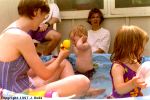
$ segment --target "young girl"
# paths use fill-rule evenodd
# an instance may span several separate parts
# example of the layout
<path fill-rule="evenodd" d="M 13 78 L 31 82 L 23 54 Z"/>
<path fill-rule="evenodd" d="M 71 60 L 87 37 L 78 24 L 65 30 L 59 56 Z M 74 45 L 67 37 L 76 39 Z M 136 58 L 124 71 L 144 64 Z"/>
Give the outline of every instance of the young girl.
<path fill-rule="evenodd" d="M 112 66 L 110 73 L 112 79 L 113 89 L 112 93 L 112 97 L 117 98 L 129 97 L 133 97 L 142 96 L 141 89 L 146 87 L 146 83 L 143 81 L 138 77 L 136 77 L 136 72 L 140 65 L 141 57 L 142 54 L 144 50 L 145 45 L 148 41 L 149 38 L 146 32 L 136 26 L 122 26 L 118 31 L 115 38 L 114 47 L 113 52 L 111 56 Z"/>

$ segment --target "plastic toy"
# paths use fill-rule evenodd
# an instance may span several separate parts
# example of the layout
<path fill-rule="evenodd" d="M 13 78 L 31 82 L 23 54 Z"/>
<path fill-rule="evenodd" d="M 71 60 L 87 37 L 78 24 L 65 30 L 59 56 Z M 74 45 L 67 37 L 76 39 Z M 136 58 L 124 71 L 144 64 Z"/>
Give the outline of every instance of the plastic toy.
<path fill-rule="evenodd" d="M 46 92 L 44 91 L 30 91 L 29 90 L 28 95 L 35 96 L 37 96 L 44 97 Z"/>
<path fill-rule="evenodd" d="M 52 98 L 52 96 L 54 92 L 53 91 L 49 91 L 47 92 L 42 90 L 40 91 L 31 90 L 27 90 L 22 93 L 28 95 L 32 96 L 45 97 Z"/>
<path fill-rule="evenodd" d="M 70 48 L 71 43 L 70 40 L 66 39 L 61 43 L 60 48 L 63 49 L 70 49 Z"/>
<path fill-rule="evenodd" d="M 147 84 L 147 87 L 150 87 L 150 61 L 146 61 L 148 62 L 144 62 L 137 71 L 137 76 L 138 76 L 144 80 Z"/>
<path fill-rule="evenodd" d="M 45 97 L 52 97 L 53 91 L 50 91 L 45 93 Z"/>

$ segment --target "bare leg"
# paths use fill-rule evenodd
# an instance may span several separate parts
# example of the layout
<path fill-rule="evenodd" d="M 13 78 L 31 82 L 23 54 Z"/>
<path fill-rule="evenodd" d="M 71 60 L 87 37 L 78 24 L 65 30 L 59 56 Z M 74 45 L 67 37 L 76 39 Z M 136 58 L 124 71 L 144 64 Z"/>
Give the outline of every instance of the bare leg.
<path fill-rule="evenodd" d="M 57 80 L 62 79 L 69 76 L 74 75 L 74 72 L 72 66 L 69 61 L 65 59 L 66 60 L 62 60 L 64 61 L 60 64 L 60 67 L 55 73 L 53 76 L 54 77 L 49 78 L 49 82 L 52 82 Z"/>
<path fill-rule="evenodd" d="M 74 75 L 74 71 L 72 66 L 68 60 L 64 60 L 62 64 L 66 64 L 61 66 L 65 66 L 64 69 L 61 74 L 60 79 L 62 79 L 68 76 Z"/>
<path fill-rule="evenodd" d="M 37 90 L 43 90 L 50 91 L 54 91 L 58 92 L 59 96 L 63 97 L 65 96 L 69 96 L 74 94 L 78 97 L 85 94 L 89 88 L 90 82 L 90 80 L 86 77 L 83 75 L 72 75 L 74 76 L 69 76 L 63 79 L 53 82 L 41 87 L 37 88 Z"/>
<path fill-rule="evenodd" d="M 91 88 L 87 91 L 86 96 L 96 96 L 101 94 L 105 92 L 106 89 L 99 89 L 95 88 Z"/>
<path fill-rule="evenodd" d="M 61 34 L 54 30 L 51 30 L 46 34 L 45 39 L 47 41 L 39 44 L 37 44 L 37 48 L 36 48 L 38 53 L 44 55 L 49 55 L 58 45 L 61 39 Z"/>
<path fill-rule="evenodd" d="M 62 79 L 69 76 L 74 75 L 74 70 L 73 72 L 72 65 L 68 62 L 70 61 L 64 60 L 63 61 L 60 65 L 59 69 L 54 73 L 53 77 L 50 77 L 49 80 L 45 81 L 41 79 L 41 78 L 37 76 L 33 78 L 34 82 L 34 85 L 37 86 L 41 86 L 45 84 L 49 84 L 47 83 L 53 82 L 57 80 Z"/>
<path fill-rule="evenodd" d="M 61 64 L 61 66 L 52 78 L 49 79 L 54 82 L 44 82 L 39 78 L 37 79 L 37 83 L 42 82 L 45 84 L 36 85 L 37 88 L 35 89 L 37 90 L 54 91 L 58 92 L 59 96 L 63 97 L 64 96 L 68 96 L 73 95 L 80 96 L 85 94 L 89 88 L 90 82 L 90 80 L 86 77 L 83 75 L 72 75 L 74 74 L 71 64 L 66 60 L 64 60 Z M 58 79 L 60 78 L 63 78 L 59 80 Z M 53 80 L 57 80 L 58 81 L 55 81 Z"/>
<path fill-rule="evenodd" d="M 48 43 L 45 49 L 43 52 L 44 55 L 47 55 L 50 54 L 56 48 L 56 46 L 58 46 L 59 43 L 61 39 L 61 34 L 54 30 L 50 30 L 47 34 L 45 38 L 46 40 L 48 40 L 49 42 Z M 50 41 L 49 41 L 50 40 Z"/>

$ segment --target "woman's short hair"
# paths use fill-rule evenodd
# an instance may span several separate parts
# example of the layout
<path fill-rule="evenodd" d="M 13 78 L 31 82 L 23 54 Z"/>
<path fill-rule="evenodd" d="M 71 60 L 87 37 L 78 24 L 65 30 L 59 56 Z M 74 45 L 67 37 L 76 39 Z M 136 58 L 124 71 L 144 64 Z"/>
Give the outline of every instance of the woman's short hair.
<path fill-rule="evenodd" d="M 88 15 L 88 17 L 87 21 L 90 25 L 91 23 L 90 18 L 91 20 L 92 15 L 98 13 L 100 18 L 101 19 L 99 24 L 100 24 L 104 21 L 104 17 L 101 11 L 97 8 L 92 8 L 94 9 L 91 9 Z"/>
<path fill-rule="evenodd" d="M 44 0 L 20 0 L 18 7 L 18 13 L 20 16 L 24 16 L 28 17 L 32 19 L 33 16 L 34 18 L 34 11 L 38 11 L 36 10 L 41 9 L 41 12 L 49 13 L 50 9 L 48 3 Z"/>

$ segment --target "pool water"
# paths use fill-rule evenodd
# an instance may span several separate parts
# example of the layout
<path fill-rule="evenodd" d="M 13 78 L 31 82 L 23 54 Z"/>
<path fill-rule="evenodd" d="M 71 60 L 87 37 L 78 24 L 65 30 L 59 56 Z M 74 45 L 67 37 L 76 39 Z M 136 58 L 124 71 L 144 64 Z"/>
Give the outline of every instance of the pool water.
<path fill-rule="evenodd" d="M 112 91 L 112 82 L 111 84 L 112 80 L 111 82 L 110 72 L 111 64 L 112 64 L 110 60 L 110 56 L 112 55 L 108 54 L 93 54 L 93 64 L 96 70 L 96 72 L 93 76 L 91 80 L 91 87 L 94 88 L 106 89 L 104 93 L 100 94 L 99 95 L 95 97 L 95 96 L 86 97 L 82 97 L 82 99 L 106 99 L 108 95 L 109 97 Z M 75 64 L 76 56 L 73 54 L 71 54 L 68 59 L 71 63 L 73 66 L 73 68 L 75 68 Z M 142 90 L 144 95 L 145 96 L 150 95 L 150 87 L 146 89 L 144 89 Z M 144 56 L 142 60 L 142 62 L 149 61 L 150 61 L 150 57 L 148 56 Z M 51 57 L 52 56 L 45 56 L 41 58 L 45 61 L 48 61 Z"/>
<path fill-rule="evenodd" d="M 112 90 L 112 86 L 110 74 L 111 63 L 109 57 L 110 59 L 110 55 L 109 54 L 101 55 L 94 54 L 93 57 L 93 64 L 96 70 L 96 72 L 93 76 L 91 80 L 91 86 L 92 88 L 96 88 L 105 89 L 105 92 L 101 94 L 99 94 L 99 95 L 95 97 L 96 96 L 87 97 L 83 97 L 86 99 L 93 99 L 91 98 L 99 99 L 103 99 L 110 95 Z"/>

